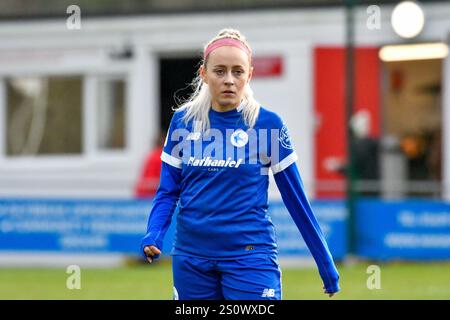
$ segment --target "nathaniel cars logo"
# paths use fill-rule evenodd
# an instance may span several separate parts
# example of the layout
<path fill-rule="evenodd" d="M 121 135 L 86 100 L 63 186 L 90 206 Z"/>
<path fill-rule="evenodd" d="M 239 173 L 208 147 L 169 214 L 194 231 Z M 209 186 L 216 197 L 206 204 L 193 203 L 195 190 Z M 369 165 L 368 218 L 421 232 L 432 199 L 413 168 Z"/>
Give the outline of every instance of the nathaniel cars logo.
<path fill-rule="evenodd" d="M 243 159 L 241 159 L 241 158 L 236 161 L 232 160 L 233 159 L 229 157 L 227 160 L 222 160 L 212 159 L 209 156 L 204 158 L 200 159 L 194 157 L 190 157 L 187 164 L 188 166 L 192 166 L 213 167 L 223 167 L 238 168 L 241 163 L 242 163 Z"/>

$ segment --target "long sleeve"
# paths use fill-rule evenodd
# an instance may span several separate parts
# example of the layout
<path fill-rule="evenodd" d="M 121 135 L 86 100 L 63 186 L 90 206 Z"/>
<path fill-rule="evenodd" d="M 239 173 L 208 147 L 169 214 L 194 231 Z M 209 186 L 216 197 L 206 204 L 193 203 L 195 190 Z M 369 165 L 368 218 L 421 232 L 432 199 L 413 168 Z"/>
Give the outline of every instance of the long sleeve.
<path fill-rule="evenodd" d="M 162 250 L 163 239 L 171 223 L 172 217 L 180 195 L 181 185 L 181 169 L 175 167 L 162 161 L 160 184 L 156 194 L 153 200 L 153 205 L 149 217 L 147 227 L 147 232 L 141 242 L 141 253 L 145 256 L 143 250 L 145 246 L 153 245 Z M 160 255 L 156 255 L 155 260 Z"/>
<path fill-rule="evenodd" d="M 317 264 L 319 272 L 325 287 L 328 293 L 334 293 L 340 290 L 338 282 L 339 275 L 328 247 L 319 225 L 313 212 L 304 190 L 302 181 L 299 172 L 294 162 L 285 169 L 274 174 L 274 178 L 282 197 L 284 203 L 302 235 L 304 240 Z"/>

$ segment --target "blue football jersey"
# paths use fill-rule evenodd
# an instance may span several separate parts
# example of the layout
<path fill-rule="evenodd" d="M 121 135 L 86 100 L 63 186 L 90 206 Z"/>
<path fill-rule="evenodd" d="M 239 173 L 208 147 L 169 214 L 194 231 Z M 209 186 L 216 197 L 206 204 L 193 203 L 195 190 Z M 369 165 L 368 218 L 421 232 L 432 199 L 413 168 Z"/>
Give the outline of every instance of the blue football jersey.
<path fill-rule="evenodd" d="M 244 122 L 240 108 L 224 112 L 217 112 L 211 108 L 209 112 L 210 130 L 203 133 L 193 131 L 193 122 L 185 124 L 182 118 L 183 112 L 176 112 L 172 119 L 161 157 L 162 161 L 181 170 L 181 187 L 179 201 L 179 209 L 173 254 L 192 254 L 198 256 L 218 258 L 227 258 L 241 256 L 248 253 L 267 253 L 276 252 L 275 229 L 268 213 L 268 169 L 276 173 L 286 168 L 297 160 L 297 156 L 293 149 L 288 130 L 280 117 L 275 113 L 261 107 L 255 126 L 250 129 Z"/>
<path fill-rule="evenodd" d="M 254 128 L 245 125 L 240 107 L 226 112 L 209 111 L 210 130 L 203 132 L 195 132 L 192 122 L 186 124 L 183 119 L 184 111 L 178 111 L 173 115 L 161 157 L 162 161 L 161 180 L 148 221 L 147 232 L 141 242 L 141 253 L 145 246 L 155 246 L 161 249 L 164 236 L 171 222 L 177 204 L 179 209 L 173 255 L 184 255 L 221 260 L 238 258 L 248 254 L 259 255 L 276 254 L 277 248 L 274 226 L 268 214 L 268 174 L 270 169 L 273 173 L 275 181 L 287 208 L 317 264 L 326 292 L 331 293 L 339 291 L 339 275 L 324 237 L 305 192 L 299 172 L 295 163 L 297 159 L 287 127 L 277 114 L 261 107 Z M 158 259 L 159 255 L 152 257 Z"/>

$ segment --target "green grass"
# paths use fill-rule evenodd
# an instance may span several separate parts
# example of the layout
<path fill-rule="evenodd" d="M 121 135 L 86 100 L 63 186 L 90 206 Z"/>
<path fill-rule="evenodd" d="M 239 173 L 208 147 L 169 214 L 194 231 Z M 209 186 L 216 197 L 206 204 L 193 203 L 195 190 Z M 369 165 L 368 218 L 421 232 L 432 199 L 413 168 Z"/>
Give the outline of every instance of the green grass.
<path fill-rule="evenodd" d="M 0 299 L 172 299 L 172 278 L 170 262 L 162 262 L 152 265 L 142 265 L 108 269 L 81 269 L 81 290 L 70 290 L 66 288 L 66 281 L 69 276 L 64 268 L 6 268 L 0 269 Z M 331 299 L 450 299 L 450 261 L 440 263 L 394 263 L 378 264 L 381 269 L 381 289 L 369 290 L 366 285 L 367 280 L 370 275 L 366 273 L 368 263 L 359 263 L 352 265 L 338 265 L 341 278 L 341 292 Z M 317 270 L 313 268 L 305 268 L 297 269 L 289 268 L 283 270 L 283 299 L 329 299 L 322 291 L 322 285 Z"/>

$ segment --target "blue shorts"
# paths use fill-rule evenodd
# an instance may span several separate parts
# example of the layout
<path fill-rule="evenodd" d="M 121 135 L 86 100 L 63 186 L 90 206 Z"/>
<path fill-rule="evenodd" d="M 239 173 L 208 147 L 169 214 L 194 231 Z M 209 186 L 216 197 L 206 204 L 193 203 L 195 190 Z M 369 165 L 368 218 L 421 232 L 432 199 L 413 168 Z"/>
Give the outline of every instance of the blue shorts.
<path fill-rule="evenodd" d="M 277 300 L 281 300 L 282 296 L 281 287 L 281 270 L 276 255 L 261 255 L 249 255 L 241 258 L 229 260 L 212 260 L 203 258 L 181 255 L 176 255 L 172 256 L 172 263 L 174 286 L 174 300 Z"/>

